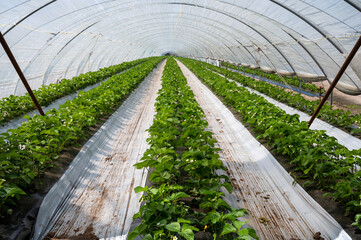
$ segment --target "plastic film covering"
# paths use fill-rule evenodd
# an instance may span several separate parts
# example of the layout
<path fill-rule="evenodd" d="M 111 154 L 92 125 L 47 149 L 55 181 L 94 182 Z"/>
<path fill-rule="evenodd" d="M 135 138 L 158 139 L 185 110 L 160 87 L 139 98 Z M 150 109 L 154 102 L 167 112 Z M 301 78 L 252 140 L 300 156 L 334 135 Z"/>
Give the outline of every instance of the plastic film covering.
<path fill-rule="evenodd" d="M 32 88 L 36 89 L 43 84 L 55 83 L 64 78 L 70 78 L 76 75 L 133 59 L 169 53 L 194 58 L 209 58 L 208 61 L 225 60 L 238 64 L 270 69 L 283 75 L 296 75 L 309 81 L 333 80 L 338 70 L 360 35 L 361 29 L 361 2 L 357 0 L 306 1 L 302 0 L 191 0 L 76 0 L 14 0 L 0 2 L 0 29 L 12 50 Z M 0 48 L 0 98 L 11 94 L 23 95 L 25 90 L 3 50 Z M 361 94 L 361 53 L 358 53 L 336 87 L 344 93 L 355 95 Z"/>

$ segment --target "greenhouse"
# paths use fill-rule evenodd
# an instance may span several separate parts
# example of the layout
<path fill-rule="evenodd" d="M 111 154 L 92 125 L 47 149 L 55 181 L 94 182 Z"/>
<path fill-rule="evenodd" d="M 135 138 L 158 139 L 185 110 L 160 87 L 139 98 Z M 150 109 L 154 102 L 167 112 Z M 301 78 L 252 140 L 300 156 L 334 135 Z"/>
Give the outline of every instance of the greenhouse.
<path fill-rule="evenodd" d="M 0 239 L 18 240 L 65 239 L 172 240 L 299 239 L 361 239 L 361 0 L 355 0 L 192 0 L 1 0 L 0 8 Z"/>

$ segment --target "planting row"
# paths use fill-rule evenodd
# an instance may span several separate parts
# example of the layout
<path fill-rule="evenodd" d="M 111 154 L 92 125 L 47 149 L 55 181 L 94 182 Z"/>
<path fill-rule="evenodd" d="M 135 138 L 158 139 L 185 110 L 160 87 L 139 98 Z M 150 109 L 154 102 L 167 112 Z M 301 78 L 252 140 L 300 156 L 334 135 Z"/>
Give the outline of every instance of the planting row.
<path fill-rule="evenodd" d="M 254 80 L 253 78 L 246 77 L 240 74 L 206 63 L 201 62 L 202 66 L 206 67 L 223 75 L 237 81 L 243 85 L 249 87 L 267 95 L 268 96 L 306 113 L 311 115 L 316 108 L 320 104 L 318 100 L 311 101 L 305 99 L 302 95 L 292 92 L 286 91 L 266 82 Z M 360 138 L 361 134 L 361 114 L 356 115 L 352 115 L 349 111 L 344 111 L 341 109 L 333 109 L 333 107 L 326 102 L 318 116 L 321 119 L 337 127 L 343 128 L 351 134 Z"/>
<path fill-rule="evenodd" d="M 139 187 L 135 188 L 135 192 L 145 192 L 142 199 L 144 203 L 139 212 L 134 215 L 134 219 L 141 218 L 141 223 L 128 236 L 130 240 L 134 239 L 137 235 L 142 235 L 144 240 L 157 239 L 251 239 L 251 236 L 258 239 L 253 229 L 245 228 L 241 229 L 245 222 L 241 222 L 237 219 L 247 213 L 244 209 L 234 210 L 221 198 L 225 194 L 220 190 L 223 186 L 229 193 L 233 190 L 227 175 L 218 175 L 215 171 L 225 169 L 217 153 L 218 149 L 214 147 L 216 140 L 212 138 L 212 133 L 205 130 L 208 124 L 204 119 L 204 113 L 196 101 L 193 93 L 187 85 L 186 80 L 177 64 L 173 58 L 169 58 L 162 77 L 162 86 L 155 105 L 157 113 L 152 126 L 148 129 L 150 136 L 147 140 L 150 146 L 139 163 L 135 164 L 138 169 L 145 168 L 152 169 L 149 176 L 152 186 Z"/>
<path fill-rule="evenodd" d="M 130 62 L 125 62 L 121 64 L 108 67 L 95 72 L 90 72 L 74 77 L 71 79 L 62 79 L 59 83 L 55 84 L 44 85 L 38 89 L 33 91 L 38 101 L 41 106 L 47 106 L 54 101 L 60 98 L 75 92 L 88 86 L 99 82 L 113 75 L 130 68 L 149 59 L 140 59 Z M 0 116 L 0 126 L 7 122 L 14 118 L 22 115 L 36 108 L 33 102 L 28 93 L 22 96 L 18 96 L 10 95 L 9 97 L 3 98 L 0 102 L 0 107 L 1 111 Z"/>
<path fill-rule="evenodd" d="M 298 88 L 301 81 L 301 88 L 307 91 L 308 91 L 319 94 L 320 93 L 320 89 L 314 84 L 310 83 L 306 83 L 301 80 L 296 77 L 282 77 L 282 80 L 277 74 L 273 73 L 266 73 L 259 69 L 252 70 L 252 69 L 244 67 L 242 67 L 242 71 L 247 73 L 250 74 L 254 74 L 259 76 L 263 76 L 268 79 L 282 83 L 283 82 L 285 82 L 290 85 Z M 221 65 L 227 68 L 235 69 L 236 70 L 241 70 L 236 66 L 232 64 L 225 62 L 221 62 Z M 321 93 L 325 92 L 325 88 L 321 88 Z"/>
<path fill-rule="evenodd" d="M 6 212 L 10 215 L 12 211 L 9 204 L 14 204 L 14 198 L 19 198 L 30 185 L 35 177 L 43 173 L 45 169 L 51 167 L 65 147 L 76 143 L 78 139 L 82 138 L 87 131 L 91 126 L 95 125 L 98 119 L 106 114 L 112 113 L 121 102 L 153 69 L 163 58 L 158 57 L 140 64 L 130 70 L 118 75 L 113 76 L 99 86 L 87 92 L 80 92 L 76 98 L 63 104 L 57 109 L 52 109 L 47 112 L 45 116 L 35 115 L 33 117 L 25 116 L 29 119 L 16 129 L 9 130 L 8 132 L 0 134 L 0 204 L 2 216 Z"/>
<path fill-rule="evenodd" d="M 266 139 L 271 147 L 278 153 L 287 156 L 295 171 L 301 172 L 304 178 L 307 178 L 306 185 L 310 184 L 324 190 L 329 191 L 333 198 L 346 206 L 347 212 L 353 214 L 361 212 L 360 200 L 361 190 L 360 171 L 356 171 L 356 167 L 361 165 L 361 149 L 351 151 L 339 144 L 335 138 L 327 136 L 324 131 L 308 129 L 308 122 L 299 122 L 299 115 L 289 115 L 260 96 L 249 92 L 246 88 L 237 86 L 237 84 L 229 81 L 210 70 L 204 67 L 203 63 L 188 59 L 180 59 L 189 68 L 209 87 L 219 96 L 221 96 L 226 104 L 231 106 L 241 114 L 243 121 L 249 123 L 254 129 L 258 138 Z"/>

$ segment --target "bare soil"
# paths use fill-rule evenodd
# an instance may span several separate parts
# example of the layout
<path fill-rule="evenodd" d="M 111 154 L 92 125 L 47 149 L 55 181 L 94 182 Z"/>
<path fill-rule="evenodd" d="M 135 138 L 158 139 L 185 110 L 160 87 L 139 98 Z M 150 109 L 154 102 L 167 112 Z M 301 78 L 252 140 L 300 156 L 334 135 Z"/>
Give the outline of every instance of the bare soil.
<path fill-rule="evenodd" d="M 87 227 L 84 233 L 74 236 L 61 236 L 54 238 L 53 237 L 54 233 L 50 233 L 43 239 L 46 240 L 69 240 L 67 239 L 76 240 L 98 240 L 99 238 L 94 234 L 94 230 L 92 225 L 91 225 Z"/>

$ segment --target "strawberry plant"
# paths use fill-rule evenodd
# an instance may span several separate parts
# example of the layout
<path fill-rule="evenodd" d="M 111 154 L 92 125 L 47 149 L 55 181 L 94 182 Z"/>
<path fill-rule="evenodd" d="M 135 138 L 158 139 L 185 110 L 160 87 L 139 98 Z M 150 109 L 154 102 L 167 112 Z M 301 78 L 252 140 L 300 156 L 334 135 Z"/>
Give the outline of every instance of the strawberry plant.
<path fill-rule="evenodd" d="M 141 223 L 127 236 L 131 240 L 140 235 L 145 239 L 183 239 L 190 240 L 205 237 L 209 239 L 246 239 L 257 238 L 253 229 L 242 227 L 246 222 L 238 220 L 247 212 L 243 209 L 232 209 L 222 198 L 224 194 L 221 187 L 231 193 L 232 187 L 227 175 L 217 175 L 216 170 L 226 170 L 217 153 L 220 149 L 215 148 L 215 142 L 210 131 L 205 130 L 208 124 L 204 119 L 204 113 L 196 101 L 193 93 L 186 84 L 186 80 L 177 64 L 173 58 L 169 58 L 162 77 L 162 86 L 155 105 L 157 113 L 152 126 L 148 129 L 150 136 L 147 140 L 150 146 L 139 163 L 134 165 L 138 168 L 153 169 L 149 176 L 152 186 L 140 187 L 135 188 L 135 193 L 144 192 L 142 200 L 144 204 L 133 218 L 141 218 Z"/>
<path fill-rule="evenodd" d="M 258 137 L 267 140 L 274 150 L 278 153 L 288 156 L 296 171 L 302 172 L 304 178 L 307 178 L 309 184 L 313 184 L 319 188 L 329 191 L 331 196 L 336 200 L 345 205 L 347 213 L 360 213 L 361 209 L 360 204 L 355 204 L 359 199 L 361 191 L 360 171 L 357 171 L 357 166 L 361 166 L 361 149 L 351 151 L 338 143 L 336 139 L 325 134 L 325 131 L 315 130 L 308 129 L 307 122 L 299 122 L 299 115 L 289 115 L 260 96 L 249 92 L 246 88 L 237 86 L 234 82 L 229 81 L 205 67 L 204 64 L 194 60 L 181 58 L 181 61 L 194 72 L 196 76 L 212 89 L 219 96 L 221 96 L 226 104 L 233 107 L 242 115 L 243 121 L 249 123 L 254 129 Z"/>
<path fill-rule="evenodd" d="M 115 74 L 135 66 L 143 62 L 147 61 L 152 58 L 145 59 L 140 59 L 130 62 L 125 62 L 121 64 L 101 69 L 95 72 L 90 72 L 74 77 L 71 79 L 62 79 L 59 83 L 55 84 L 43 85 L 38 89 L 33 91 L 40 105 L 47 106 L 54 101 L 69 94 L 76 92 L 76 91 L 104 80 Z M 0 116 L 0 126 L 14 118 L 22 115 L 36 108 L 28 93 L 22 96 L 17 96 L 11 95 L 2 99 L 0 102 L 0 107 L 1 111 Z"/>
<path fill-rule="evenodd" d="M 56 161 L 62 150 L 67 146 L 74 144 L 78 139 L 83 138 L 86 131 L 92 126 L 96 124 L 97 120 L 105 114 L 112 113 L 122 100 L 126 98 L 129 93 L 133 91 L 136 87 L 153 69 L 163 58 L 158 57 L 142 63 L 127 71 L 119 75 L 115 75 L 97 87 L 87 92 L 80 92 L 76 98 L 63 104 L 57 109 L 51 109 L 44 116 L 38 115 L 31 117 L 27 116 L 28 120 L 16 129 L 12 129 L 7 132 L 0 134 L 0 177 L 1 181 L 0 190 L 0 201 L 1 213 L 5 215 L 5 209 L 9 214 L 10 205 L 14 203 L 15 198 L 19 198 L 29 186 L 32 182 L 34 178 L 39 176 Z"/>
<path fill-rule="evenodd" d="M 252 70 L 252 69 L 244 67 L 242 67 L 242 71 L 249 74 L 254 74 L 260 77 L 263 76 L 267 79 L 269 79 L 273 81 L 280 82 L 285 82 L 290 85 L 298 88 L 300 83 L 299 81 L 300 81 L 297 77 L 283 77 L 283 81 L 282 80 L 277 74 L 273 73 L 266 73 L 259 69 Z M 301 81 L 301 87 L 303 89 L 310 92 L 318 94 L 320 93 L 320 89 L 314 84 Z M 220 64 L 228 69 L 240 70 L 238 69 L 240 68 L 232 64 L 225 62 L 221 62 L 222 63 Z M 325 92 L 325 88 L 321 88 L 321 94 Z"/>
<path fill-rule="evenodd" d="M 204 62 L 199 62 L 202 66 L 219 73 L 240 83 L 244 86 L 246 86 L 256 90 L 270 97 L 286 104 L 308 114 L 312 114 L 319 104 L 318 100 L 311 101 L 306 99 L 301 95 L 293 92 L 288 92 L 284 89 L 281 89 L 278 87 L 263 81 L 257 81 L 252 78 L 243 76 L 243 75 L 221 68 L 215 66 Z M 318 117 L 333 125 L 337 127 L 342 127 L 351 134 L 360 138 L 361 134 L 361 114 L 356 115 L 352 116 L 350 111 L 344 111 L 340 109 L 333 109 L 333 107 L 326 102 L 319 114 Z"/>

